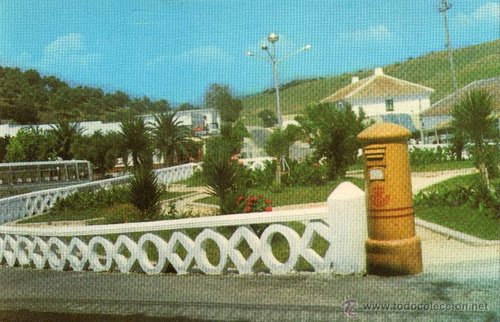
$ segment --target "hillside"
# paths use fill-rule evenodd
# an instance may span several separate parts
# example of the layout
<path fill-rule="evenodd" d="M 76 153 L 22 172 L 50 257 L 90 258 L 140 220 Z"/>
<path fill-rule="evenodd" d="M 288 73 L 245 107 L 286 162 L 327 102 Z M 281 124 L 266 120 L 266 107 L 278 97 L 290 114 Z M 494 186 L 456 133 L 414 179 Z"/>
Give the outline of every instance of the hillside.
<path fill-rule="evenodd" d="M 0 122 L 12 122 L 20 124 L 30 124 L 51 123 L 55 120 L 60 122 L 67 121 L 75 121 L 98 120 L 105 121 L 118 120 L 122 117 L 131 114 L 142 114 L 169 110 L 169 103 L 165 100 L 154 101 L 147 97 L 137 98 L 131 98 L 127 93 L 120 91 L 112 93 L 105 93 L 101 88 L 85 86 L 71 86 L 66 82 L 54 76 L 42 76 L 37 70 L 31 69 L 24 71 L 18 68 L 0 66 Z"/>
<path fill-rule="evenodd" d="M 385 74 L 427 86 L 436 89 L 431 98 L 433 103 L 452 92 L 447 51 L 440 51 L 405 61 L 383 66 Z M 283 86 L 280 92 L 282 115 L 300 113 L 307 104 L 321 100 L 349 83 L 352 76 L 366 77 L 372 74 L 371 69 L 329 77 L 292 82 Z M 500 75 L 500 40 L 499 40 L 454 50 L 454 60 L 459 88 L 464 86 L 475 80 L 492 77 Z M 257 115 L 263 109 L 275 110 L 275 96 L 273 91 L 268 90 L 261 93 L 242 98 L 244 107 L 243 114 L 247 123 L 253 125 L 262 124 Z"/>

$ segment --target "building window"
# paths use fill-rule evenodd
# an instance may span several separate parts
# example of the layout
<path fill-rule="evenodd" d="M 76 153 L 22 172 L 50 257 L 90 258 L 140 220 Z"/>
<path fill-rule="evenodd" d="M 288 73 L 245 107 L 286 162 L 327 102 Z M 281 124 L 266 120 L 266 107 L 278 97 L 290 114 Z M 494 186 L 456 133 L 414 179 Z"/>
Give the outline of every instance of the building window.
<path fill-rule="evenodd" d="M 394 111 L 394 104 L 393 99 L 386 99 L 385 103 L 386 105 L 386 111 Z"/>

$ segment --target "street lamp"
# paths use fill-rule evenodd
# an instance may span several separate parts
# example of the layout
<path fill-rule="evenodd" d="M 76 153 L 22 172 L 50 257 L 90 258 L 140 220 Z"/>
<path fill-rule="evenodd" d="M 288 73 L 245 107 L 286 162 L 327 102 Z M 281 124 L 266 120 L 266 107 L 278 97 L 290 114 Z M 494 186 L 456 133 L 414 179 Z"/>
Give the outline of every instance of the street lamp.
<path fill-rule="evenodd" d="M 287 54 L 282 58 L 278 58 L 276 54 L 276 43 L 279 39 L 279 36 L 273 32 L 268 35 L 267 40 L 271 44 L 272 50 L 269 49 L 269 44 L 265 44 L 261 46 L 261 49 L 267 53 L 267 56 L 257 56 L 252 52 L 248 50 L 246 54 L 251 57 L 255 57 L 263 59 L 267 61 L 271 62 L 273 69 L 273 76 L 274 84 L 276 95 L 276 116 L 278 121 L 278 125 L 281 129 L 283 124 L 280 105 L 279 86 L 279 80 L 278 65 L 285 60 L 294 55 L 302 51 L 309 50 L 313 47 L 309 44 L 295 51 L 291 52 Z"/>

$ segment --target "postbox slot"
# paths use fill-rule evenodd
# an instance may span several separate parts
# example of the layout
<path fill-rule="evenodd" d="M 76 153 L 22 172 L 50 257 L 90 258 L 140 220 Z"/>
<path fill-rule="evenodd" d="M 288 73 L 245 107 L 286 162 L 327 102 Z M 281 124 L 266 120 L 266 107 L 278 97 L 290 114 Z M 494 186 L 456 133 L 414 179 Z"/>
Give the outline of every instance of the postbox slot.
<path fill-rule="evenodd" d="M 384 154 L 373 154 L 371 155 L 366 155 L 366 159 L 370 161 L 382 161 L 384 158 Z"/>
<path fill-rule="evenodd" d="M 364 151 L 365 157 L 367 161 L 381 161 L 384 159 L 385 155 L 385 147 L 383 148 L 365 148 Z"/>

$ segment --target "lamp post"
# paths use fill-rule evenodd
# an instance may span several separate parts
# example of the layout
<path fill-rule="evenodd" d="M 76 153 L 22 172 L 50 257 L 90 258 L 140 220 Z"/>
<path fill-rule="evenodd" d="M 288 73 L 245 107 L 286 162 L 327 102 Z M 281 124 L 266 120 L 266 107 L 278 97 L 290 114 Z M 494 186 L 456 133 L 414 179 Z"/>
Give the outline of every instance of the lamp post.
<path fill-rule="evenodd" d="M 309 44 L 295 51 L 289 53 L 282 58 L 278 58 L 276 52 L 276 43 L 279 39 L 279 36 L 273 32 L 268 35 L 267 39 L 271 46 L 272 50 L 269 49 L 269 45 L 265 44 L 261 46 L 261 49 L 267 53 L 267 56 L 256 56 L 253 52 L 249 51 L 246 54 L 251 57 L 256 57 L 268 61 L 272 64 L 273 72 L 273 77 L 274 85 L 276 96 L 276 115 L 278 122 L 279 128 L 282 128 L 283 123 L 282 119 L 280 103 L 279 86 L 279 72 L 278 67 L 280 63 L 292 56 L 302 51 L 308 50 L 313 47 Z"/>

